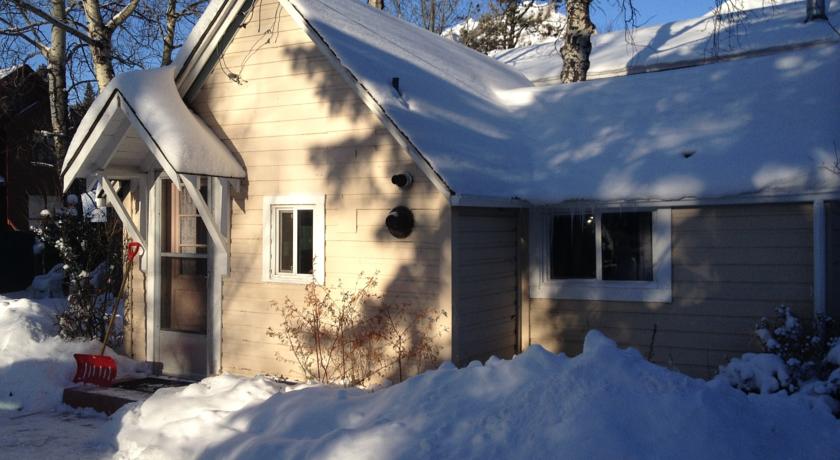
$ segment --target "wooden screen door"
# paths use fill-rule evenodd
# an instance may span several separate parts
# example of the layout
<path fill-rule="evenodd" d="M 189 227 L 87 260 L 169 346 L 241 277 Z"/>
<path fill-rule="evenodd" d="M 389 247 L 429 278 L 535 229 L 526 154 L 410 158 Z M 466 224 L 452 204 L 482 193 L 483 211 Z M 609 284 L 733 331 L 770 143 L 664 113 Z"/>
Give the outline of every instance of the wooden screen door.
<path fill-rule="evenodd" d="M 159 331 L 159 358 L 163 365 L 163 372 L 169 375 L 199 377 L 207 374 L 207 310 L 208 288 L 208 242 L 207 231 L 189 195 L 183 190 L 179 192 L 169 180 L 163 180 L 162 194 L 161 257 L 161 297 Z M 203 178 L 199 184 L 200 193 L 207 199 L 207 181 Z"/>

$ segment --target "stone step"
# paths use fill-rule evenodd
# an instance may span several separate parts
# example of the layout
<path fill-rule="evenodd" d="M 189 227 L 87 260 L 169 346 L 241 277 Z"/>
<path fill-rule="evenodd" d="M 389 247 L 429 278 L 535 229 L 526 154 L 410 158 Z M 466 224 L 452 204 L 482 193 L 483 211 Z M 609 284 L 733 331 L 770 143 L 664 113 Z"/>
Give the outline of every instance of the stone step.
<path fill-rule="evenodd" d="M 126 404 L 143 401 L 148 398 L 156 391 L 161 388 L 184 386 L 194 382 L 159 376 L 115 382 L 113 387 L 100 387 L 88 384 L 65 388 L 63 394 L 63 403 L 75 408 L 92 408 L 97 411 L 110 415 Z"/>

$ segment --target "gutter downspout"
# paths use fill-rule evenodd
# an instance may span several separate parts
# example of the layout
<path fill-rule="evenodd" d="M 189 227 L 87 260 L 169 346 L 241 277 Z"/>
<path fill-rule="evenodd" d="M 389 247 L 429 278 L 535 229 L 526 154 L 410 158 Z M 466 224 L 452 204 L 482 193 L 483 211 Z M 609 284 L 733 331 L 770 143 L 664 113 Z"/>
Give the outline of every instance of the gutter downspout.
<path fill-rule="evenodd" d="M 813 201 L 813 291 L 814 313 L 815 317 L 826 315 L 826 231 L 825 202 L 821 199 Z"/>

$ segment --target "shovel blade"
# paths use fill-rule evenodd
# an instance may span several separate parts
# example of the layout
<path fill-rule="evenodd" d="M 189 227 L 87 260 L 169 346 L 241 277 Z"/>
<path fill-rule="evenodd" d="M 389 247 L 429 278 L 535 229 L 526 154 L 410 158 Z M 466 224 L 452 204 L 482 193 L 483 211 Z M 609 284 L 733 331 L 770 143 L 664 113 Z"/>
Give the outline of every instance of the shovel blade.
<path fill-rule="evenodd" d="M 73 379 L 73 383 L 90 383 L 99 386 L 110 387 L 116 377 L 117 371 L 117 365 L 113 358 L 102 355 L 74 354 L 77 366 L 75 375 Z"/>

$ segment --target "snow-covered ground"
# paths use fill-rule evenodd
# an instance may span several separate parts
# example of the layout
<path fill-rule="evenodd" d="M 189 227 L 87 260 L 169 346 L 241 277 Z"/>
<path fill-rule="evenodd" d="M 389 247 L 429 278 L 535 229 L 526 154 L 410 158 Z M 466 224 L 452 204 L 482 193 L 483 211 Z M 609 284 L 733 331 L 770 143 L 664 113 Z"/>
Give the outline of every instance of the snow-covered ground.
<path fill-rule="evenodd" d="M 64 460 L 110 458 L 113 453 L 113 442 L 103 435 L 102 427 L 109 421 L 104 415 L 89 411 L 74 410 L 61 404 L 62 390 L 70 385 L 75 369 L 74 353 L 98 353 L 100 344 L 92 341 L 68 343 L 57 337 L 56 315 L 67 306 L 64 298 L 33 299 L 24 296 L 48 294 L 50 290 L 50 280 L 45 277 L 37 280 L 35 288 L 32 292 L 0 295 L 0 458 L 28 459 L 32 458 Z M 121 375 L 136 372 L 138 363 L 123 357 L 117 357 Z M 108 354 L 115 356 L 109 349 Z"/>
<path fill-rule="evenodd" d="M 51 320 L 64 301 L 0 298 L 0 390 L 5 410 L 0 411 L 0 451 L 5 458 L 119 458 L 126 459 L 243 458 L 375 458 L 379 459 L 476 458 L 712 458 L 717 459 L 840 458 L 840 423 L 820 404 L 779 394 L 747 396 L 721 380 L 710 382 L 691 378 L 646 361 L 636 350 L 623 349 L 595 330 L 587 335 L 583 354 L 570 358 L 534 346 L 511 361 L 494 359 L 459 370 L 449 363 L 389 388 L 373 391 L 314 385 L 290 386 L 259 377 L 215 376 L 186 387 L 161 390 L 142 404 L 127 406 L 109 419 L 60 406 L 60 389 L 69 384 L 73 367 L 71 352 L 95 349 L 95 343 L 67 344 L 55 337 Z"/>

